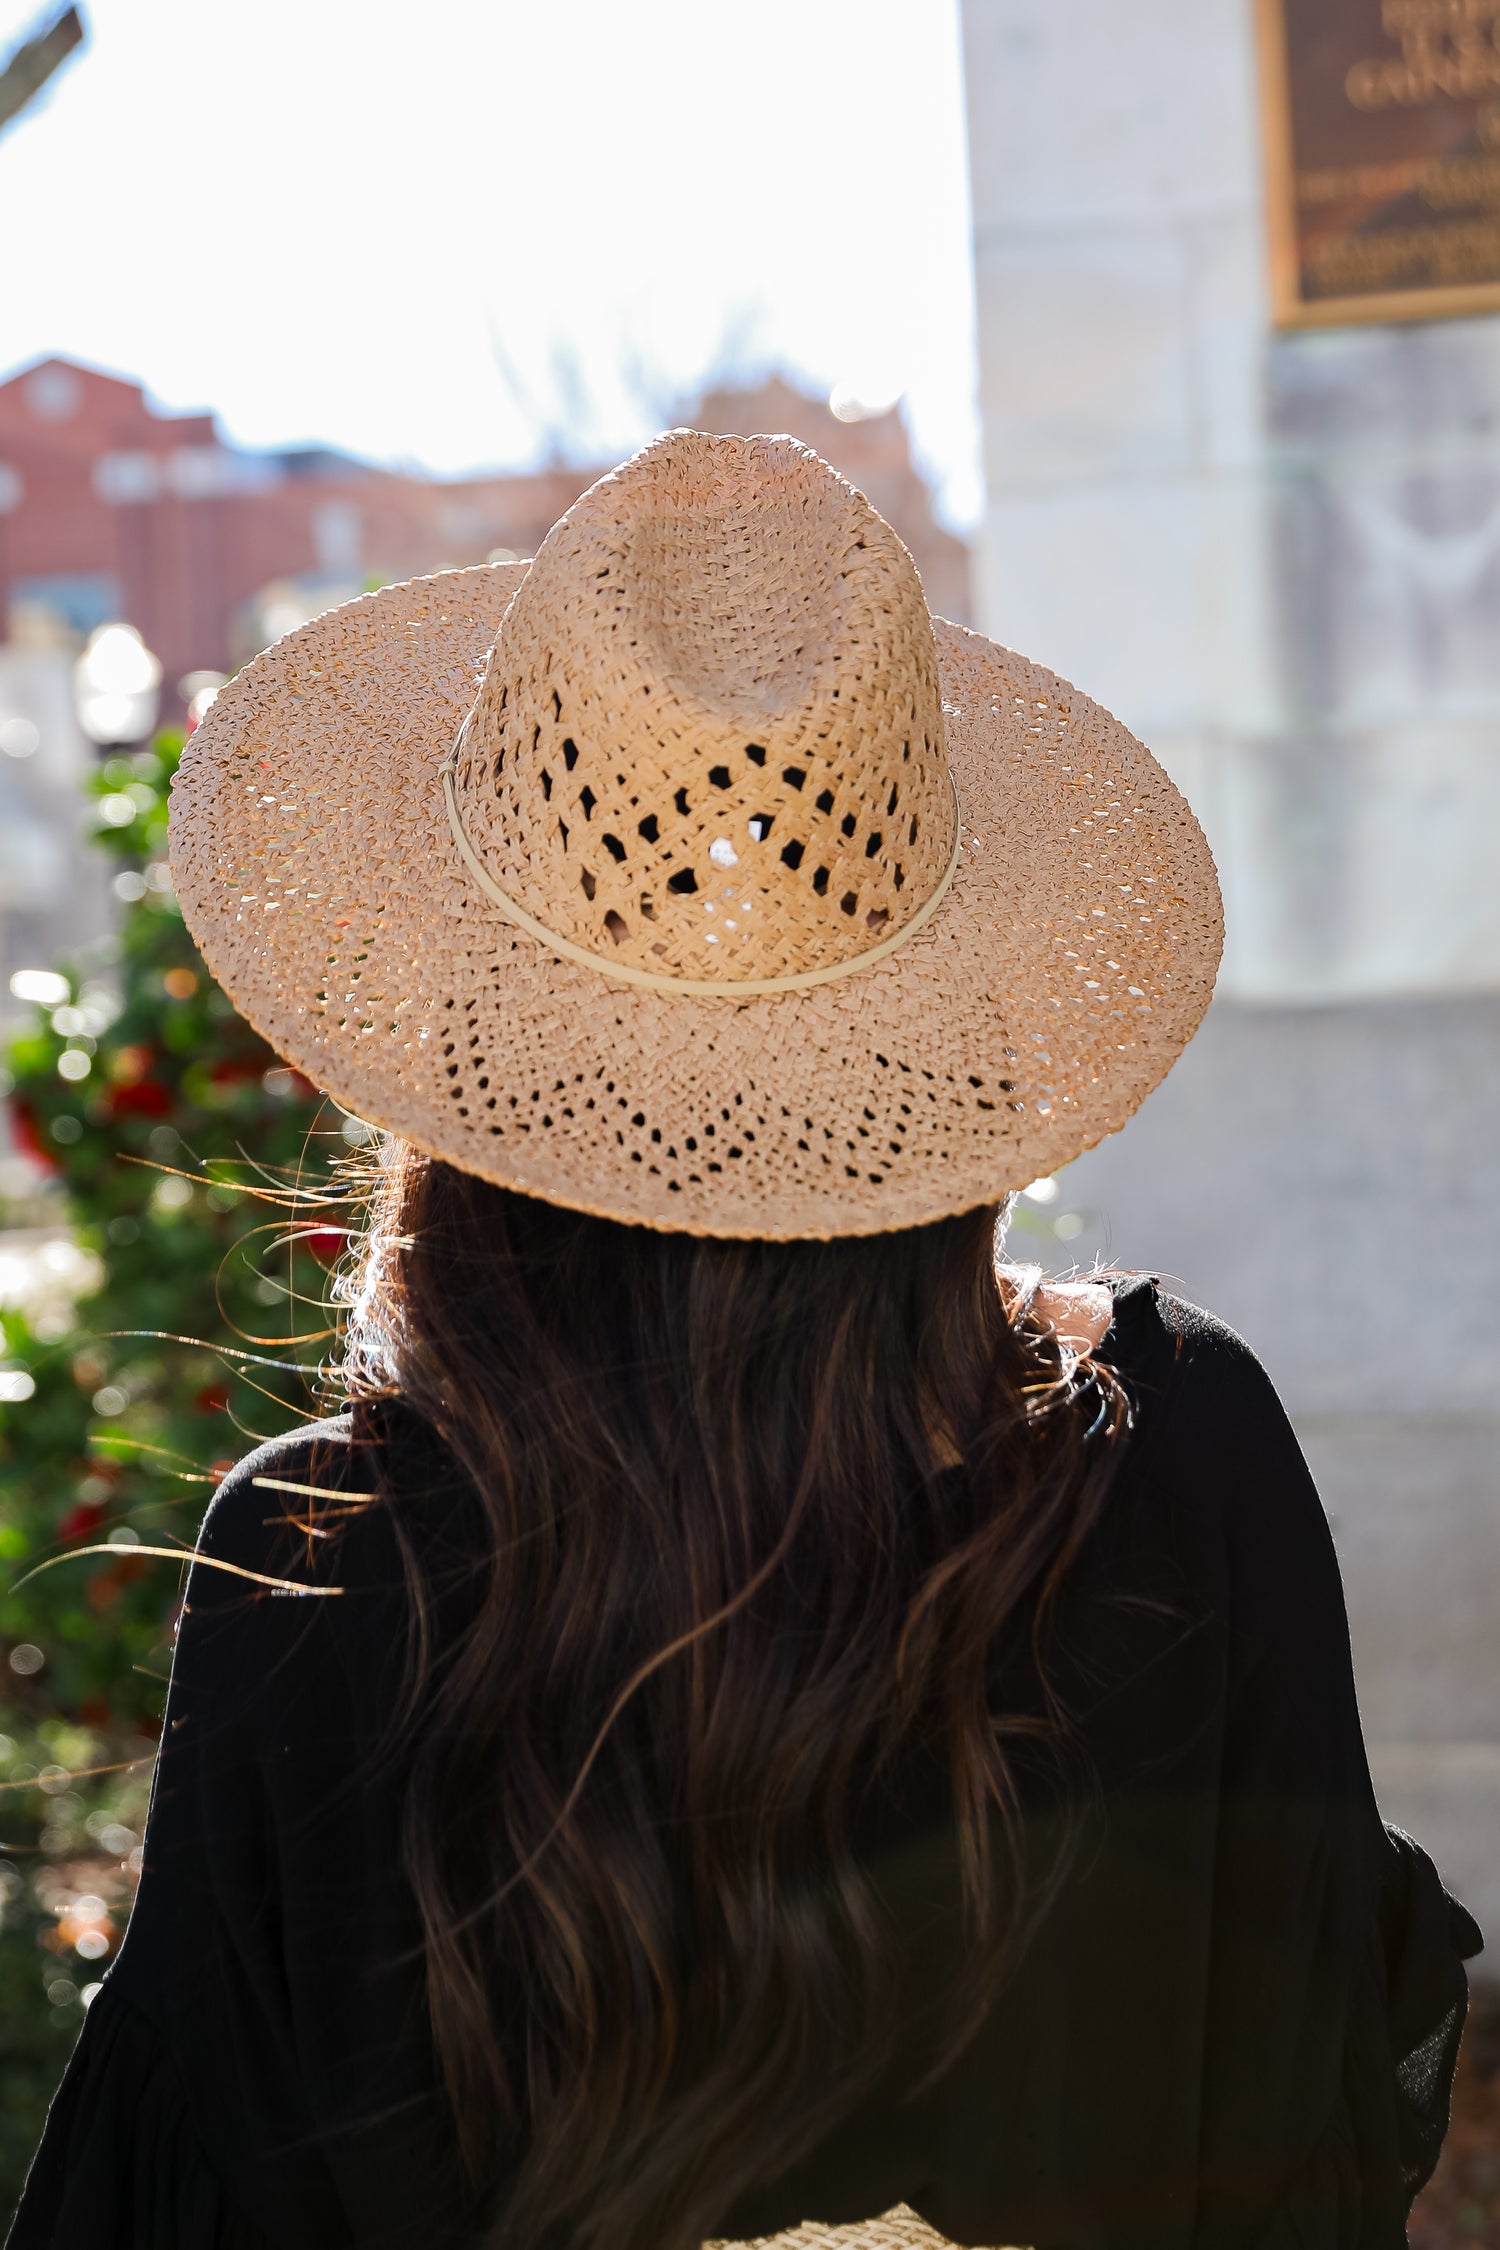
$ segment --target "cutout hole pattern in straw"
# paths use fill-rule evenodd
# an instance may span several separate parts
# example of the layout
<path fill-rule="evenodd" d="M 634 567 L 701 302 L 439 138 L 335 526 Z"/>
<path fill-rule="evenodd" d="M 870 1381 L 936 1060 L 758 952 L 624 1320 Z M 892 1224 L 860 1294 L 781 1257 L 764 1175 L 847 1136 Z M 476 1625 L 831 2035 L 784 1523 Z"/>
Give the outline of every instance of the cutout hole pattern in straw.
<path fill-rule="evenodd" d="M 723 440 L 683 432 L 605 479 L 551 532 L 504 620 L 454 763 L 454 798 L 463 832 L 490 881 L 534 923 L 588 956 L 668 979 L 765 987 L 861 958 L 912 920 L 950 872 L 957 839 L 932 626 L 910 554 L 864 498 L 792 439 Z"/>
<path fill-rule="evenodd" d="M 509 920 L 559 956 L 624 983 L 697 997 L 746 998 L 807 990 L 868 969 L 890 955 L 923 927 L 941 904 L 956 871 L 961 849 L 961 818 L 955 788 L 951 855 L 934 891 L 892 930 L 885 915 L 871 916 L 872 926 L 887 932 L 863 953 L 813 969 L 765 978 L 692 979 L 670 976 L 591 952 L 539 922 L 496 884 L 476 853 L 465 828 L 456 795 L 454 776 L 463 741 L 463 731 L 441 773 L 451 829 L 461 857 L 488 900 Z M 618 941 L 628 930 L 622 918 L 612 910 L 605 920 Z M 588 897 L 594 897 L 594 878 L 587 871 L 582 880 Z"/>

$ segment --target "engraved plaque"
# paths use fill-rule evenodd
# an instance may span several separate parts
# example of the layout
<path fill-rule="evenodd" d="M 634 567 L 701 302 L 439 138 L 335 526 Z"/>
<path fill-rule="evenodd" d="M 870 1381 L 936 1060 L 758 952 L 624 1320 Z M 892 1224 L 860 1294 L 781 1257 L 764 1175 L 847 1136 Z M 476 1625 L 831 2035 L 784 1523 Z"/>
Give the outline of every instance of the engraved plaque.
<path fill-rule="evenodd" d="M 1500 0 L 1257 0 L 1275 318 L 1284 327 L 1445 317 L 1500 308 Z"/>

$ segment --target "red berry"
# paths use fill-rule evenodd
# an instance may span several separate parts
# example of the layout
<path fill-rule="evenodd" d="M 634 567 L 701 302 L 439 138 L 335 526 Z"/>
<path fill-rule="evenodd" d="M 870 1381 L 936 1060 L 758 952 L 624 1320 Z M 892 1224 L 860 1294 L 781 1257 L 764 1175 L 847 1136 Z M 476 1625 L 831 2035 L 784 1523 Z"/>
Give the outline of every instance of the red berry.
<path fill-rule="evenodd" d="M 55 1153 L 42 1138 L 40 1125 L 32 1104 L 22 1095 L 11 1096 L 9 1105 L 12 1137 L 19 1148 L 35 1162 L 51 1173 L 59 1169 Z"/>
<path fill-rule="evenodd" d="M 144 1078 L 132 1083 L 115 1087 L 108 1098 L 109 1108 L 115 1116 L 134 1114 L 153 1117 L 165 1116 L 172 1109 L 172 1097 L 168 1090 L 155 1080 Z"/>
<path fill-rule="evenodd" d="M 57 1526 L 57 1536 L 63 1542 L 69 1544 L 79 1542 L 91 1536 L 101 1525 L 107 1513 L 104 1504 L 79 1502 L 66 1511 Z"/>

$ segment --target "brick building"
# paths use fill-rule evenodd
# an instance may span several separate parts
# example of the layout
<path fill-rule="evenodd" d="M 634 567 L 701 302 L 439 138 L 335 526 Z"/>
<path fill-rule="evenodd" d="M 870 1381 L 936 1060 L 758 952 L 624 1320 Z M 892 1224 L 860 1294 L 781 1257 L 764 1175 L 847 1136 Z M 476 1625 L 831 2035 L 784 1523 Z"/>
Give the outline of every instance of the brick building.
<path fill-rule="evenodd" d="M 681 418 L 691 426 L 718 433 L 785 432 L 809 445 L 861 489 L 907 544 L 920 572 L 929 606 L 937 613 L 961 623 L 973 623 L 968 545 L 938 524 L 933 513 L 931 492 L 912 460 L 906 429 L 896 409 L 850 422 L 836 418 L 824 400 L 806 396 L 777 376 L 753 389 L 713 389 L 683 411 Z"/>
<path fill-rule="evenodd" d="M 526 474 L 439 481 L 386 471 L 325 447 L 250 453 L 224 443 L 210 414 L 158 414 L 135 383 L 51 358 L 0 384 L 0 611 L 12 640 L 33 645 L 78 636 L 111 617 L 133 622 L 162 660 L 168 691 L 189 670 L 230 668 L 290 625 L 369 584 L 482 560 L 497 548 L 525 556 L 600 468 L 556 465 Z M 912 548 L 935 608 L 964 620 L 969 615 L 967 550 L 936 523 L 897 412 L 848 423 L 776 379 L 754 391 L 717 391 L 681 417 L 714 430 L 787 430 L 815 446 L 870 494 Z"/>

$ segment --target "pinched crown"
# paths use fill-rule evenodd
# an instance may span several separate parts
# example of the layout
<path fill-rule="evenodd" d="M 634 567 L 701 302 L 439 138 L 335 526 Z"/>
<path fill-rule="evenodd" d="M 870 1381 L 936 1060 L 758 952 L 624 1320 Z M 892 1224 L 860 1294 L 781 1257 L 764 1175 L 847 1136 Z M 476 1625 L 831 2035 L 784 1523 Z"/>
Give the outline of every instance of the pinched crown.
<path fill-rule="evenodd" d="M 808 448 L 787 437 L 721 438 L 684 430 L 665 435 L 589 490 L 549 533 L 503 619 L 462 738 L 453 784 L 464 833 L 488 879 L 545 929 L 609 965 L 678 978 L 747 982 L 833 968 L 869 951 L 914 916 L 944 880 L 956 839 L 933 631 L 908 550 L 866 499 Z"/>

